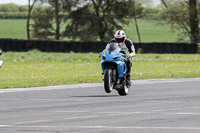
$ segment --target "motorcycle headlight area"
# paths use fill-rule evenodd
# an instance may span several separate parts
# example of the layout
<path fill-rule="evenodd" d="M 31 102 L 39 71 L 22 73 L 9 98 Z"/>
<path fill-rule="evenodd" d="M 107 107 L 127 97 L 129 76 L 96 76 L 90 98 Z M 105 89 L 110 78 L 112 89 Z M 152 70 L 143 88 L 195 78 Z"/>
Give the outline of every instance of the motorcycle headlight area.
<path fill-rule="evenodd" d="M 106 54 L 105 53 L 102 55 L 102 59 L 105 60 L 106 58 Z"/>
<path fill-rule="evenodd" d="M 111 54 L 113 55 L 113 59 L 115 60 L 118 59 L 119 56 L 117 51 L 113 51 Z"/>

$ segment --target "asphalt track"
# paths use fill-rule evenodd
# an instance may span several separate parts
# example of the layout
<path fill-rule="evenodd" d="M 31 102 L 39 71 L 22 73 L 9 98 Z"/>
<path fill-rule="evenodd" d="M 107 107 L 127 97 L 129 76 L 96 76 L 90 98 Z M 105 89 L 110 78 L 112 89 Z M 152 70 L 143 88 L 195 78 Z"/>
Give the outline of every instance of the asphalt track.
<path fill-rule="evenodd" d="M 49 87 L 9 89 L 5 90 L 0 90 L 0 132 L 3 133 L 81 133 L 158 133 L 200 133 L 200 78 L 190 78 L 186 79 L 169 79 L 141 80 L 133 81 L 133 85 L 128 96 L 119 96 L 116 90 L 109 94 L 104 93 L 103 84 L 87 84 Z"/>

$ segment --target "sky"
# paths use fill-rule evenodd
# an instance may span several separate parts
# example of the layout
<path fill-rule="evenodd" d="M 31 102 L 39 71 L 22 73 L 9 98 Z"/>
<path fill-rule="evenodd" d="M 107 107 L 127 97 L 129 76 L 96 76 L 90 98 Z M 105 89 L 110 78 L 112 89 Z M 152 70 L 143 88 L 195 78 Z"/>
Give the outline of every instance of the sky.
<path fill-rule="evenodd" d="M 27 5 L 28 4 L 28 0 L 0 0 L 0 4 L 14 3 L 20 5 Z"/>
<path fill-rule="evenodd" d="M 28 4 L 28 0 L 0 0 L 0 4 L 15 3 L 13 4 L 22 5 L 27 5 Z M 160 0 L 154 0 L 154 2 L 156 5 L 159 4 Z"/>

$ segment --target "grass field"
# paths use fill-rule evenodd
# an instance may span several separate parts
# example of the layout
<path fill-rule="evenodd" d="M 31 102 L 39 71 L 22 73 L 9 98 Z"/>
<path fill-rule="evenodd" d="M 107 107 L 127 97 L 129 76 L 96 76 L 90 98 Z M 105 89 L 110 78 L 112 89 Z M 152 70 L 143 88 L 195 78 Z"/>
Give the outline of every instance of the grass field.
<path fill-rule="evenodd" d="M 157 24 L 159 23 L 157 21 L 149 20 L 138 20 L 138 23 L 141 36 L 141 41 L 144 42 L 177 42 L 179 37 L 178 35 L 180 32 L 174 30 L 173 32 L 168 25 L 161 25 L 161 23 Z M 127 37 L 131 39 L 135 42 L 139 42 L 137 34 L 136 29 L 134 22 L 133 22 L 128 25 L 130 26 L 124 26 L 125 32 L 126 30 Z M 187 42 L 189 42 L 189 38 L 186 37 L 184 41 Z"/>
<path fill-rule="evenodd" d="M 157 23 L 156 21 L 148 20 L 138 20 L 139 30 L 140 28 L 141 38 L 142 42 L 177 42 L 178 34 L 178 32 L 172 32 L 169 26 L 163 25 L 157 25 Z M 26 39 L 26 20 L 24 19 L 0 19 L 0 38 L 7 38 L 22 39 Z M 129 24 L 129 26 L 124 25 L 124 29 L 127 35 L 127 37 L 133 40 L 133 42 L 138 42 L 137 32 L 136 31 L 135 25 L 133 22 Z M 66 27 L 62 27 L 63 30 Z M 187 37 L 186 40 L 189 40 Z"/>
<path fill-rule="evenodd" d="M 20 39 L 24 39 L 28 38 L 26 36 L 26 20 L 24 19 L 0 19 L 0 38 L 7 38 Z"/>
<path fill-rule="evenodd" d="M 4 53 L 0 58 L 5 62 L 0 70 L 0 89 L 10 88 L 29 87 L 38 86 L 61 85 L 66 85 L 79 83 L 98 82 L 102 82 L 103 75 L 101 75 L 102 71 L 100 65 L 101 59 L 98 58 L 98 54 L 90 53 L 83 54 L 77 53 L 45 53 L 34 50 L 33 51 L 16 53 L 12 52 Z M 191 55 L 169 54 L 164 54 L 160 55 L 156 54 L 138 54 L 135 59 L 131 73 L 131 80 L 138 79 L 166 78 L 177 78 L 196 77 L 200 77 L 200 56 L 197 54 Z"/>

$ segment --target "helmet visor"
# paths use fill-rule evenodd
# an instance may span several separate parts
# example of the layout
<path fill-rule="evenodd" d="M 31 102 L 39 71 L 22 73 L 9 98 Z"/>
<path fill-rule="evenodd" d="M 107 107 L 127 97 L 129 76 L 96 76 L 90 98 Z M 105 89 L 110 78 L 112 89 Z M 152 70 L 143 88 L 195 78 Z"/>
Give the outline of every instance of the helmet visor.
<path fill-rule="evenodd" d="M 123 43 L 125 39 L 125 37 L 121 37 L 123 38 L 115 38 L 115 41 L 118 43 Z"/>

